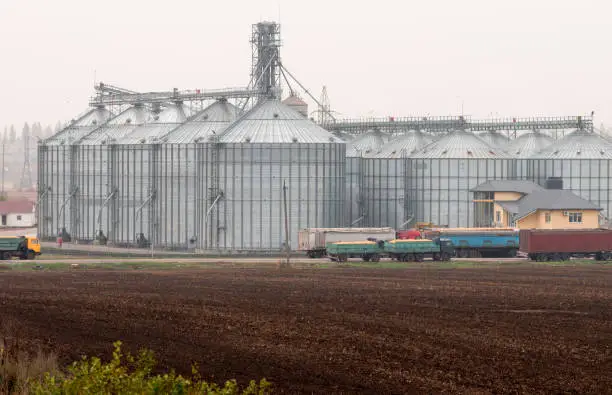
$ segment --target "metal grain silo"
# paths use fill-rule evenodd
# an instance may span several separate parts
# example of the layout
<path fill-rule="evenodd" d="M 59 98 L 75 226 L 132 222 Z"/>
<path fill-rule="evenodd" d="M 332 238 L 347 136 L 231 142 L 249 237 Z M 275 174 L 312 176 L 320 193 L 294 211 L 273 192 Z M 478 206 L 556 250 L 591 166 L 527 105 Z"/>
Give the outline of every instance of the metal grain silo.
<path fill-rule="evenodd" d="M 425 222 L 440 226 L 459 227 L 472 227 L 481 220 L 475 214 L 470 189 L 487 180 L 513 178 L 515 171 L 513 162 L 506 153 L 490 146 L 472 133 L 461 131 L 455 131 L 413 153 L 406 161 L 406 217 L 414 222 Z"/>
<path fill-rule="evenodd" d="M 38 230 L 40 238 L 48 240 L 57 236 L 59 232 L 66 230 L 64 236 L 69 236 L 73 233 L 76 203 L 75 176 L 72 164 L 73 154 L 72 144 L 95 129 L 107 122 L 113 115 L 103 107 L 97 107 L 89 110 L 56 134 L 40 143 L 38 154 L 38 189 L 39 193 L 38 214 Z"/>
<path fill-rule="evenodd" d="M 158 183 L 159 218 L 161 226 L 158 244 L 167 247 L 185 249 L 202 248 L 204 229 L 204 218 L 207 208 L 214 200 L 210 200 L 211 188 L 210 183 L 212 166 L 209 162 L 214 158 L 210 153 L 209 137 L 221 134 L 230 123 L 236 120 L 241 112 L 237 107 L 221 99 L 191 117 L 162 138 L 159 158 Z"/>
<path fill-rule="evenodd" d="M 404 134 L 399 135 L 386 144 L 377 152 L 366 155 L 361 159 L 362 193 L 363 199 L 363 214 L 364 218 L 361 224 L 367 227 L 392 227 L 396 229 L 404 228 L 406 220 L 404 203 L 405 189 L 405 158 L 414 153 L 420 148 L 432 142 L 432 138 L 428 135 L 418 131 L 409 131 Z"/>
<path fill-rule="evenodd" d="M 310 227 L 337 227 L 342 225 L 345 181 L 345 143 L 278 100 L 263 100 L 250 111 L 228 127 L 215 144 L 216 167 L 211 170 L 211 192 L 218 197 L 208 207 L 205 222 L 208 230 L 203 247 L 228 251 L 278 251 L 284 244 L 283 183 L 286 183 L 286 189 L 291 246 L 297 248 L 297 233 L 299 229 Z"/>
<path fill-rule="evenodd" d="M 129 108 L 103 125 L 95 129 L 75 142 L 73 149 L 74 183 L 76 191 L 74 229 L 74 238 L 83 241 L 94 241 L 101 232 L 108 240 L 112 241 L 114 237 L 113 233 L 120 220 L 117 208 L 118 189 L 116 184 L 118 173 L 114 173 L 118 148 L 117 143 L 120 138 L 128 135 L 140 126 L 153 121 L 153 114 L 145 107 L 140 104 Z M 128 193 L 132 196 L 131 201 L 135 204 L 146 199 L 151 188 L 149 171 L 150 165 L 153 161 L 149 149 L 132 158 L 134 168 L 138 168 L 138 181 Z"/>
<path fill-rule="evenodd" d="M 291 95 L 281 102 L 291 108 L 306 118 L 308 117 L 308 104 L 299 97 L 295 95 Z"/>
<path fill-rule="evenodd" d="M 542 185 L 546 185 L 546 179 L 553 177 L 558 177 L 562 179 L 564 189 L 568 189 L 598 205 L 603 209 L 602 214 L 609 219 L 612 208 L 612 184 L 609 180 L 612 176 L 612 143 L 596 133 L 579 130 L 568 135 L 532 156 L 530 166 L 534 181 Z"/>
<path fill-rule="evenodd" d="M 170 228 L 165 222 L 162 214 L 175 205 L 181 195 L 165 196 L 168 183 L 164 183 L 162 165 L 164 149 L 162 138 L 186 120 L 185 110 L 182 104 L 166 104 L 162 112 L 153 114 L 149 122 L 137 126 L 131 130 L 126 129 L 121 136 L 117 137 L 113 149 L 112 177 L 115 194 L 109 206 L 117 217 L 109 234 L 109 241 L 116 245 L 146 247 L 150 241 L 157 246 L 166 246 L 164 236 L 169 232 L 178 232 L 179 229 Z M 175 168 L 181 169 L 182 162 L 178 159 Z M 181 184 L 182 179 L 172 180 Z"/>
<path fill-rule="evenodd" d="M 364 198 L 362 194 L 362 188 L 363 178 L 361 157 L 367 153 L 379 152 L 388 139 L 387 135 L 383 133 L 375 131 L 371 131 L 357 136 L 353 139 L 347 142 L 346 157 L 346 170 L 345 215 L 344 226 L 349 226 L 362 225 L 365 218 Z"/>

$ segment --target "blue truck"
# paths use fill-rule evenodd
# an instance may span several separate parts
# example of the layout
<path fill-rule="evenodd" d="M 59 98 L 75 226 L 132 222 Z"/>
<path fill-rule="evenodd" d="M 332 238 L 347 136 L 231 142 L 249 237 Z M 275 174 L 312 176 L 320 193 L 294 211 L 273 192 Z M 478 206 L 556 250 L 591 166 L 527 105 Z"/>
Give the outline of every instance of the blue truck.
<path fill-rule="evenodd" d="M 504 228 L 439 228 L 425 230 L 424 235 L 428 238 L 442 237 L 450 241 L 454 249 L 454 256 L 462 258 L 491 257 L 516 257 L 519 247 L 519 233 L 518 229 Z"/>

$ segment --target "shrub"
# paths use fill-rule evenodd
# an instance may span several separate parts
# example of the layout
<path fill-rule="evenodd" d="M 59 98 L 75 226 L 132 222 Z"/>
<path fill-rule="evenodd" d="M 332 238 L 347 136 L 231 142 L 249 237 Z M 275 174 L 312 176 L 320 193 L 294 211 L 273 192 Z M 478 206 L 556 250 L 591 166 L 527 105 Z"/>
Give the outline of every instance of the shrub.
<path fill-rule="evenodd" d="M 71 365 L 66 374 L 47 373 L 42 380 L 35 380 L 30 382 L 30 393 L 43 395 L 78 394 L 92 393 L 99 394 L 173 394 L 180 395 L 203 394 L 236 395 L 240 394 L 251 395 L 261 395 L 270 393 L 270 384 L 264 378 L 258 383 L 251 381 L 249 386 L 241 391 L 235 380 L 227 381 L 223 387 L 202 381 L 196 367 L 192 370 L 193 378 L 186 378 L 172 371 L 162 375 L 152 375 L 155 364 L 153 353 L 147 350 L 143 350 L 135 357 L 128 353 L 124 358 L 121 349 L 121 342 L 115 342 L 113 355 L 110 362 L 104 364 L 98 357 L 85 358 Z"/>

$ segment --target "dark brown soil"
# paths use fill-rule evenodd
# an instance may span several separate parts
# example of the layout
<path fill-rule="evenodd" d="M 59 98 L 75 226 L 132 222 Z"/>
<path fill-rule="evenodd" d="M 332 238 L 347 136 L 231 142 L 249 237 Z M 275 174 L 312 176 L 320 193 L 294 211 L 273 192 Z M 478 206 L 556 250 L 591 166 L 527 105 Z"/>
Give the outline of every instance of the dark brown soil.
<path fill-rule="evenodd" d="M 149 348 L 155 352 L 162 368 L 176 367 L 180 372 L 189 373 L 192 362 L 197 362 L 205 376 L 219 382 L 234 377 L 243 382 L 264 377 L 273 382 L 277 392 L 298 393 L 609 393 L 612 388 L 612 267 L 599 266 L 561 267 L 523 265 L 511 267 L 456 269 L 413 268 L 402 270 L 332 269 L 280 271 L 269 269 L 226 269 L 161 272 L 76 270 L 72 272 L 0 272 L 0 319 L 17 321 L 23 329 L 18 334 L 32 347 L 40 345 L 56 350 L 66 363 L 85 354 L 109 357 L 114 340 L 122 340 L 128 349 Z"/>

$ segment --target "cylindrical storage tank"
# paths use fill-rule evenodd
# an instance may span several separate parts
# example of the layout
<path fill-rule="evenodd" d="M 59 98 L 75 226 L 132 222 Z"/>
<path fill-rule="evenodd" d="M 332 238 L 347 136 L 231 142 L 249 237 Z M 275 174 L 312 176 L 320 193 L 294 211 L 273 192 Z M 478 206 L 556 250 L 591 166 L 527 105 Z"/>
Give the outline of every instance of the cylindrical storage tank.
<path fill-rule="evenodd" d="M 123 156 L 118 144 L 118 140 L 134 131 L 138 127 L 152 121 L 154 115 L 143 106 L 138 105 L 129 108 L 100 127 L 78 140 L 73 147 L 74 182 L 76 190 L 76 198 L 74 239 L 86 242 L 95 242 L 100 234 L 111 244 L 115 239 L 121 222 L 119 206 L 136 206 L 148 198 L 152 189 L 151 172 L 152 160 L 150 150 L 141 149 L 128 159 Z M 129 167 L 135 172 L 132 179 L 134 183 L 129 185 L 130 189 L 127 193 L 127 201 L 119 194 L 121 177 L 126 172 L 119 170 L 123 166 Z M 138 220 L 142 221 L 148 234 L 151 222 L 150 218 L 151 210 L 144 210 Z"/>
<path fill-rule="evenodd" d="M 177 192 L 172 196 L 168 196 L 167 189 L 169 184 L 164 178 L 166 174 L 164 164 L 166 150 L 162 149 L 164 137 L 186 120 L 185 110 L 181 104 L 169 104 L 161 113 L 153 114 L 151 121 L 136 127 L 131 131 L 117 138 L 117 142 L 113 147 L 115 156 L 113 164 L 113 183 L 116 189 L 116 196 L 113 200 L 114 208 L 118 219 L 109 241 L 118 246 L 148 247 L 152 241 L 156 247 L 175 247 L 174 243 L 168 243 L 169 238 L 173 241 L 179 238 L 167 236 L 169 235 L 182 234 L 183 227 L 168 222 L 162 216 L 169 208 L 182 207 L 184 196 Z M 185 167 L 186 153 L 174 153 L 175 161 L 172 171 L 181 170 Z M 183 186 L 184 178 L 171 173 L 167 178 Z M 184 212 L 176 212 L 174 218 L 187 218 Z M 184 249 L 187 245 L 187 237 L 182 237 L 182 243 L 178 243 Z"/>
<path fill-rule="evenodd" d="M 380 151 L 361 157 L 363 209 L 364 219 L 362 223 L 364 227 L 392 227 L 396 229 L 404 228 L 408 219 L 405 214 L 405 161 L 407 157 L 432 141 L 430 136 L 418 131 L 409 131 L 404 134 L 397 135 L 394 139 L 384 145 Z"/>
<path fill-rule="evenodd" d="M 532 132 L 525 133 L 510 142 L 506 151 L 512 157 L 517 159 L 517 178 L 521 179 L 530 180 L 537 182 L 539 177 L 534 173 L 533 162 L 527 159 L 554 143 L 554 139 L 548 135 L 541 132 L 534 131 Z"/>
<path fill-rule="evenodd" d="M 345 196 L 346 200 L 344 218 L 345 216 L 344 226 L 363 226 L 365 215 L 364 199 L 362 191 L 363 177 L 361 157 L 368 153 L 374 153 L 380 151 L 388 139 L 387 135 L 383 133 L 375 131 L 371 131 L 358 135 L 347 143 L 346 156 L 346 189 Z"/>
<path fill-rule="evenodd" d="M 76 198 L 73 167 L 73 153 L 72 144 L 83 136 L 88 134 L 105 123 L 111 118 L 112 114 L 103 107 L 98 107 L 89 110 L 65 128 L 38 145 L 38 190 L 40 198 L 37 209 L 38 217 L 38 236 L 44 240 L 54 240 L 61 232 L 71 237 L 74 230 L 74 222 L 77 218 L 74 214 Z"/>
<path fill-rule="evenodd" d="M 590 201 L 603 209 L 602 214 L 605 218 L 610 218 L 612 207 L 612 182 L 609 181 L 612 176 L 612 143 L 596 133 L 579 130 L 567 135 L 553 144 L 533 155 L 530 161 L 530 168 L 534 177 L 533 181 L 543 186 L 549 177 L 559 177 L 562 181 L 563 187 Z"/>
<path fill-rule="evenodd" d="M 215 158 L 216 168 L 211 170 L 212 189 L 217 185 L 219 200 L 210 207 L 211 212 L 206 218 L 207 235 L 204 246 L 209 249 L 229 251 L 251 251 L 274 252 L 283 248 L 285 237 L 284 203 L 287 207 L 290 247 L 296 250 L 298 230 L 311 227 L 338 227 L 342 226 L 345 182 L 345 143 L 292 109 L 276 100 L 267 100 L 260 103 L 226 129 L 211 153 Z"/>
<path fill-rule="evenodd" d="M 505 152 L 495 149 L 473 134 L 457 130 L 426 146 L 410 156 L 406 161 L 406 218 L 413 218 L 413 223 L 418 222 L 431 223 L 436 226 L 461 227 L 468 227 L 491 222 L 492 207 L 475 207 L 471 190 L 479 184 L 489 180 L 502 179 L 513 179 L 515 175 L 514 163 Z"/>
<path fill-rule="evenodd" d="M 209 185 L 211 178 L 210 168 L 209 141 L 211 136 L 220 135 L 230 123 L 236 120 L 240 113 L 238 108 L 224 100 L 215 102 L 189 119 L 161 139 L 159 161 L 160 168 L 157 174 L 158 184 L 158 208 L 161 230 L 159 244 L 168 248 L 181 249 L 191 249 L 202 248 L 204 227 L 203 222 L 207 209 L 215 200 L 214 191 Z"/>

